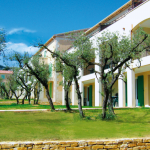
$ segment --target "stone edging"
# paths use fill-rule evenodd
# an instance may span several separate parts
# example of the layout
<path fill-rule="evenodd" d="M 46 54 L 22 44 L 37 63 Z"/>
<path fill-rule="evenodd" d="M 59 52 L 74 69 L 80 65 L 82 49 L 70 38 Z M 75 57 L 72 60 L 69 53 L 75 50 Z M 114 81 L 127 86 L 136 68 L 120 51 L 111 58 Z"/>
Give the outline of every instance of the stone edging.
<path fill-rule="evenodd" d="M 110 150 L 135 150 L 146 149 L 150 149 L 150 139 L 120 139 L 116 140 L 108 140 L 106 141 L 102 140 L 84 141 L 62 141 L 64 142 L 58 141 L 50 141 L 32 142 L 0 142 L 0 149 L 5 150 Z"/>

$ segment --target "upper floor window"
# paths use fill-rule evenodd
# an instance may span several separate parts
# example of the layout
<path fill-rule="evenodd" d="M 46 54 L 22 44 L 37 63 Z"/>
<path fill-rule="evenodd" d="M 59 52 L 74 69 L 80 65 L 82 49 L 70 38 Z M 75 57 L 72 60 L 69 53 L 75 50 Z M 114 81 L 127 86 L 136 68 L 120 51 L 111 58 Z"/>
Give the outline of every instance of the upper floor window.
<path fill-rule="evenodd" d="M 52 77 L 52 63 L 49 63 L 49 70 L 50 74 L 49 77 Z"/>
<path fill-rule="evenodd" d="M 44 51 L 44 57 L 46 57 L 47 51 Z"/>

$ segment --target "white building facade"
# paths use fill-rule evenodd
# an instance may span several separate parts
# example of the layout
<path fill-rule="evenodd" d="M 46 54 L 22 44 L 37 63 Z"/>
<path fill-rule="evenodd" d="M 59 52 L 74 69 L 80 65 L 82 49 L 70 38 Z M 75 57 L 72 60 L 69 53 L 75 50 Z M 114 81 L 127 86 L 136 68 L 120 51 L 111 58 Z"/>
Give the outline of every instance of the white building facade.
<path fill-rule="evenodd" d="M 150 35 L 150 0 L 131 0 L 128 2 L 113 13 L 97 24 L 93 27 L 86 31 L 86 35 L 93 41 L 93 46 L 95 46 L 97 37 L 101 36 L 102 32 L 107 30 L 111 32 L 115 32 L 117 31 L 121 34 L 129 35 L 130 36 L 133 30 L 135 30 L 140 27 Z M 115 83 L 114 87 L 113 97 L 118 92 L 118 107 L 127 107 L 146 106 L 150 106 L 150 53 L 146 52 L 143 55 L 140 68 L 138 68 L 138 61 L 134 60 L 131 65 L 132 70 L 126 69 L 124 73 L 127 77 L 127 83 L 120 79 Z M 85 69 L 79 72 L 81 77 L 79 81 L 79 86 L 82 93 L 82 98 L 83 106 L 102 106 L 103 98 L 101 94 L 102 90 L 102 86 L 100 82 L 94 74 L 93 70 L 100 70 L 100 68 L 96 66 L 90 66 L 90 68 Z M 74 82 L 71 87 L 70 94 L 70 98 L 73 105 L 77 105 L 77 99 Z M 65 104 L 64 97 L 64 92 L 62 92 L 62 104 Z M 95 62 L 99 62 L 98 54 L 96 56 Z M 73 48 L 70 48 L 69 51 L 73 51 Z"/>

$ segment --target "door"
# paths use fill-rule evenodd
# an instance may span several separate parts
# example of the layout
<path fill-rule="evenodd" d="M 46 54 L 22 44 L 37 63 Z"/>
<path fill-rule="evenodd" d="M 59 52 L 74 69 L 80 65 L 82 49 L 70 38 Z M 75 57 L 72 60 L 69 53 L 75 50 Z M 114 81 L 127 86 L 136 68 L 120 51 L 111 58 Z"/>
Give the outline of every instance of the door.
<path fill-rule="evenodd" d="M 137 85 L 137 89 L 138 95 L 137 93 L 138 99 L 138 106 L 144 106 L 144 79 L 143 74 L 142 76 L 138 76 Z"/>
<path fill-rule="evenodd" d="M 89 106 L 92 106 L 92 85 L 90 85 L 89 88 Z"/>
<path fill-rule="evenodd" d="M 138 84 L 138 79 L 136 79 L 135 82 L 135 96 L 136 102 L 136 106 L 138 106 L 138 89 L 137 82 Z"/>

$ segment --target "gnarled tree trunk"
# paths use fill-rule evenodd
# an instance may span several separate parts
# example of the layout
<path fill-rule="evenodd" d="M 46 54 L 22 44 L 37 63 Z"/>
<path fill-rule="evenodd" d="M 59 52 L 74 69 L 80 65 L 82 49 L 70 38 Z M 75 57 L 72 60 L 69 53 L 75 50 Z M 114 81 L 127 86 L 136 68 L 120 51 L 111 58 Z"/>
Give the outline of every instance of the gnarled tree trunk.
<path fill-rule="evenodd" d="M 52 110 L 55 110 L 52 100 L 49 94 L 49 90 L 48 87 L 45 87 L 47 99 L 48 99 L 50 105 Z"/>
<path fill-rule="evenodd" d="M 78 104 L 79 112 L 81 117 L 85 117 L 84 116 L 82 109 L 82 99 L 81 94 L 79 88 L 78 81 L 75 75 L 74 78 L 76 86 L 76 90 L 78 97 Z"/>
<path fill-rule="evenodd" d="M 69 96 L 68 98 L 69 90 L 69 89 L 72 83 L 72 81 L 68 81 L 68 89 L 65 89 L 65 98 L 66 106 L 67 110 L 71 110 L 69 102 Z"/>
<path fill-rule="evenodd" d="M 109 113 L 114 114 L 116 114 L 114 112 L 113 105 L 112 92 L 111 90 L 109 93 L 108 105 Z"/>
<path fill-rule="evenodd" d="M 105 119 L 106 117 L 107 104 L 109 96 L 109 91 L 108 90 L 104 88 L 104 93 L 105 95 L 103 103 L 102 115 L 102 119 Z"/>

